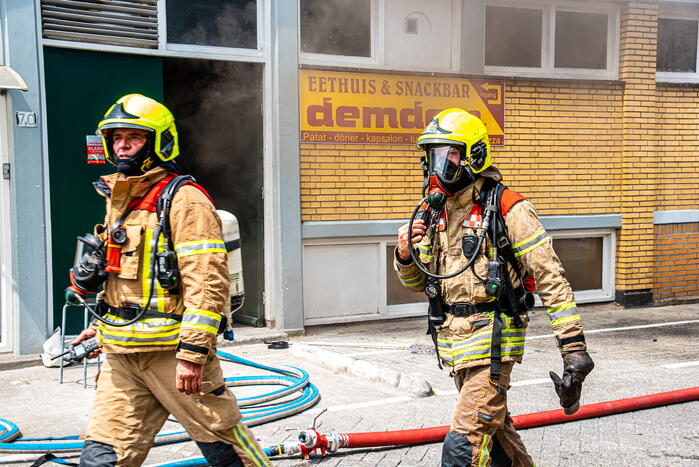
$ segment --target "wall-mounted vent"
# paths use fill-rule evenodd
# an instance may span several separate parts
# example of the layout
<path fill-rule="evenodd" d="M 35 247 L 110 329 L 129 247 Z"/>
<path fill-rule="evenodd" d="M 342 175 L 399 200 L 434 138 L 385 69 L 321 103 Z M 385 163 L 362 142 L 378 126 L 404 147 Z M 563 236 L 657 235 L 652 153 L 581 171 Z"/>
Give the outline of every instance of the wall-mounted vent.
<path fill-rule="evenodd" d="M 407 17 L 405 20 L 405 26 L 404 30 L 405 34 L 414 34 L 412 35 L 418 34 L 418 27 L 419 21 L 417 17 Z"/>
<path fill-rule="evenodd" d="M 44 38 L 67 41 L 74 41 L 144 48 L 158 48 L 158 21 L 157 0 L 41 0 L 42 28 Z"/>

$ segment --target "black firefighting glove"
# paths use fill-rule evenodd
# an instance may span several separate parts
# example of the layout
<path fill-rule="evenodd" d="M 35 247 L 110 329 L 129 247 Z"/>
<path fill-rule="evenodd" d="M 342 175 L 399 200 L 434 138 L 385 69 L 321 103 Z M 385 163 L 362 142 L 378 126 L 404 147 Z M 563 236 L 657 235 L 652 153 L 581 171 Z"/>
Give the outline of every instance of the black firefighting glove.
<path fill-rule="evenodd" d="M 594 363 L 589 355 L 586 351 L 575 351 L 563 355 L 564 369 L 562 378 L 552 371 L 549 374 L 554 384 L 555 390 L 560 400 L 560 404 L 563 408 L 566 415 L 572 415 L 578 411 L 582 387 L 585 377 L 591 372 L 594 367 Z"/>

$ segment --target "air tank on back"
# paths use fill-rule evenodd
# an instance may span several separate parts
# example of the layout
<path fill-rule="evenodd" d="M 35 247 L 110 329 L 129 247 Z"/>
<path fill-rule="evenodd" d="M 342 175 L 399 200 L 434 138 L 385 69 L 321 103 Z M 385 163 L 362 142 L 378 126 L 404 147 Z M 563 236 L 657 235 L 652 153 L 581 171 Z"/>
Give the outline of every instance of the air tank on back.
<path fill-rule="evenodd" d="M 216 210 L 222 222 L 222 227 L 223 237 L 228 255 L 227 262 L 231 281 L 230 288 L 230 298 L 227 304 L 224 308 L 223 312 L 227 322 L 223 335 L 224 339 L 232 341 L 234 337 L 232 325 L 232 314 L 239 310 L 243 305 L 245 296 L 244 291 L 243 271 L 242 262 L 240 233 L 238 221 L 235 215 L 223 210 Z"/>

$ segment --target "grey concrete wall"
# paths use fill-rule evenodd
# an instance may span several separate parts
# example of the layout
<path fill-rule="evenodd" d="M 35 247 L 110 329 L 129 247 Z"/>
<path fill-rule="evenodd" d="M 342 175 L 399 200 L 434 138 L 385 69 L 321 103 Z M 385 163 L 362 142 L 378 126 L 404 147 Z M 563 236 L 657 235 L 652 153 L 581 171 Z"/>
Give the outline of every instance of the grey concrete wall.
<path fill-rule="evenodd" d="M 11 192 L 11 213 L 13 221 L 12 248 L 13 254 L 16 309 L 12 310 L 14 325 L 14 353 L 19 354 L 41 353 L 41 345 L 46 337 L 49 324 L 49 301 L 48 270 L 50 259 L 47 254 L 46 229 L 46 191 L 44 171 L 42 96 L 39 55 L 41 51 L 38 38 L 40 28 L 35 9 L 35 2 L 27 0 L 4 0 L 2 4 L 2 14 L 5 63 L 19 73 L 28 85 L 29 91 L 8 91 L 10 116 L 10 160 L 12 165 Z M 19 128 L 14 125 L 14 116 L 17 111 L 36 112 L 40 122 L 36 128 Z M 68 118 L 72 109 L 66 109 Z"/>
<path fill-rule="evenodd" d="M 287 330 L 303 330 L 302 244 L 301 230 L 300 195 L 299 140 L 298 54 L 298 2 L 283 0 L 271 0 L 271 21 L 272 45 L 271 62 L 266 72 L 271 74 L 271 121 L 272 166 L 267 170 L 273 170 L 273 186 L 266 191 L 273 196 L 270 222 L 273 228 L 271 264 L 273 280 L 267 284 L 267 306 L 272 308 L 276 327 Z"/>

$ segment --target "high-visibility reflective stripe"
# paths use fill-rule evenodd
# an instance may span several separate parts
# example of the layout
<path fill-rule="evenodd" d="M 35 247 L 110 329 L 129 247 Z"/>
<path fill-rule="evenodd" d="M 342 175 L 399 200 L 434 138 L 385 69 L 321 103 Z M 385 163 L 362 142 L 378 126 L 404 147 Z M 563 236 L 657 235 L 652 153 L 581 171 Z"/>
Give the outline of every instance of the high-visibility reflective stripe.
<path fill-rule="evenodd" d="M 157 280 L 154 280 L 155 289 L 150 303 L 146 305 L 146 301 L 150 295 L 151 279 L 151 257 L 154 246 L 157 252 L 163 251 L 165 247 L 165 240 L 163 236 L 158 237 L 158 246 L 155 245 L 154 233 L 154 229 L 145 229 L 144 236 L 143 266 L 142 269 L 142 291 L 141 306 L 144 307 L 148 306 L 149 311 L 154 309 L 159 312 L 165 312 L 165 292 Z"/>
<path fill-rule="evenodd" d="M 547 307 L 546 309 L 552 325 L 562 324 L 580 319 L 575 302 L 571 301 L 552 307 Z"/>
<path fill-rule="evenodd" d="M 144 319 L 141 319 L 127 326 L 118 329 L 139 329 L 143 331 L 149 332 L 161 329 L 173 329 L 181 325 L 180 321 L 169 318 L 148 318 Z M 105 316 L 110 320 L 116 322 L 125 322 L 129 321 L 109 313 Z M 107 324 L 102 326 L 109 327 Z"/>
<path fill-rule="evenodd" d="M 205 240 L 185 242 L 175 245 L 175 252 L 179 257 L 197 254 L 212 253 L 227 253 L 224 240 L 219 239 L 209 239 Z"/>
<path fill-rule="evenodd" d="M 406 286 L 409 287 L 415 287 L 421 285 L 425 280 L 425 274 L 419 271 L 418 275 L 407 278 L 404 278 L 399 276 L 400 281 Z"/>
<path fill-rule="evenodd" d="M 479 467 L 490 466 L 490 450 L 489 446 L 491 442 L 491 435 L 485 434 L 482 441 L 480 453 Z"/>
<path fill-rule="evenodd" d="M 551 325 L 554 326 L 571 322 L 579 320 L 581 320 L 581 318 L 579 314 L 575 314 L 564 318 L 553 320 L 551 321 Z"/>
<path fill-rule="evenodd" d="M 433 255 L 431 253 L 431 247 L 425 245 L 419 244 L 418 243 L 417 248 L 418 249 L 420 258 L 425 261 L 428 262 L 432 259 Z"/>
<path fill-rule="evenodd" d="M 265 467 L 269 465 L 264 459 L 264 455 L 260 453 L 259 448 L 256 442 L 251 441 L 245 430 L 240 426 L 242 422 L 240 422 L 232 428 L 233 433 L 235 438 L 239 445 L 248 455 L 255 464 L 256 466 Z"/>
<path fill-rule="evenodd" d="M 110 343 L 125 346 L 154 345 L 176 345 L 179 341 L 179 328 L 171 330 L 167 332 L 151 333 L 120 331 L 111 329 L 100 328 L 101 340 L 106 343 Z"/>
<path fill-rule="evenodd" d="M 187 308 L 183 316 L 182 327 L 185 328 L 196 329 L 205 331 L 213 334 L 217 334 L 221 318 L 220 314 L 206 310 L 200 309 L 193 309 Z"/>
<path fill-rule="evenodd" d="M 440 352 L 440 357 L 446 364 L 455 365 L 465 361 L 490 358 L 490 345 L 481 348 L 472 350 L 468 352 L 465 352 L 456 357 L 449 355 L 444 355 Z M 524 343 L 518 345 L 502 345 L 501 350 L 501 355 L 506 356 L 524 355 Z"/>
<path fill-rule="evenodd" d="M 457 341 L 452 343 L 448 343 L 443 341 L 438 341 L 438 350 L 440 354 L 455 356 L 460 355 L 474 350 L 490 348 L 492 340 L 492 333 L 488 331 L 484 333 L 480 333 L 477 337 L 468 339 L 463 341 Z M 503 332 L 502 341 L 503 344 L 508 343 L 514 346 L 519 345 L 524 345 L 525 339 L 525 335 L 518 333 L 513 333 L 513 336 Z"/>
<path fill-rule="evenodd" d="M 516 257 L 520 256 L 536 248 L 550 239 L 549 234 L 543 229 L 541 229 L 531 236 L 513 245 L 513 250 L 515 258 Z"/>

